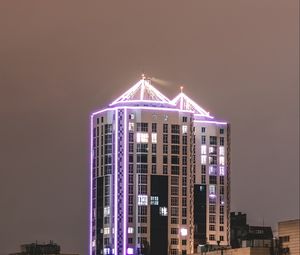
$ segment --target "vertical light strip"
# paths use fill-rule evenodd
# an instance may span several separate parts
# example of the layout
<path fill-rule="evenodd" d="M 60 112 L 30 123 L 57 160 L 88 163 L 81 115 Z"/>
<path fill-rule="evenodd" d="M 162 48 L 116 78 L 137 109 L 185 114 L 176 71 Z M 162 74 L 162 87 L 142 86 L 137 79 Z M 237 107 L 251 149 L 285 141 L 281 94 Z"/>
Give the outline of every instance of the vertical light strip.
<path fill-rule="evenodd" d="M 118 108 L 116 108 L 115 113 L 115 167 L 114 186 L 114 254 L 116 255 L 117 253 L 117 233 L 118 229 L 117 222 L 117 214 L 118 200 L 117 202 L 118 194 L 117 192 L 118 190 L 117 186 L 118 184 L 117 178 L 118 174 Z"/>
<path fill-rule="evenodd" d="M 92 255 L 92 218 L 93 212 L 92 199 L 93 179 L 93 115 L 91 115 L 90 118 L 90 199 L 89 204 L 90 202 L 89 208 L 90 212 L 89 218 L 90 216 L 89 229 L 89 254 Z"/>
<path fill-rule="evenodd" d="M 127 125 L 128 127 L 127 120 L 127 109 L 124 109 L 124 137 L 123 135 L 124 141 L 124 150 L 123 157 L 124 161 L 123 166 L 123 189 L 124 193 L 123 202 L 123 215 L 124 213 L 123 220 L 123 254 L 126 255 L 127 253 L 127 228 L 127 217 L 128 213 L 127 208 L 127 162 Z"/>

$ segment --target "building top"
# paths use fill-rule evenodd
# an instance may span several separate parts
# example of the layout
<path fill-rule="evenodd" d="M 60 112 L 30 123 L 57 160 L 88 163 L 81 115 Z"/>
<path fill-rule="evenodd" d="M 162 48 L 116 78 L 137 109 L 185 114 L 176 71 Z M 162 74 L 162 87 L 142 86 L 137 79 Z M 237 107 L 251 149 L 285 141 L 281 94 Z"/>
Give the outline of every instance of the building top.
<path fill-rule="evenodd" d="M 194 113 L 195 117 L 205 117 L 211 119 L 215 118 L 211 116 L 210 113 L 205 110 L 201 107 L 184 93 L 182 92 L 183 87 L 181 87 L 181 92 L 171 101 L 181 110 L 191 111 Z"/>
<path fill-rule="evenodd" d="M 168 98 L 155 88 L 151 85 L 151 80 L 144 77 L 146 76 L 142 75 L 142 79 L 140 80 L 128 90 L 110 104 L 110 106 L 122 105 L 137 105 L 141 106 L 146 105 L 152 106 L 159 105 L 157 106 L 173 107 L 174 109 L 174 103 L 171 102 Z"/>

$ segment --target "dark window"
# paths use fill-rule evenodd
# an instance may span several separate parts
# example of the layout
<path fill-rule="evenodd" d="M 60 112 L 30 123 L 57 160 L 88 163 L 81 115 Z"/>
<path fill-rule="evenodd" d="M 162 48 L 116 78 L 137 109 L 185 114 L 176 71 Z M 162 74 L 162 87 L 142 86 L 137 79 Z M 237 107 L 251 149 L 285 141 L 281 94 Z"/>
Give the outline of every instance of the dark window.
<path fill-rule="evenodd" d="M 182 142 L 183 144 L 187 144 L 187 136 L 182 136 Z"/>
<path fill-rule="evenodd" d="M 222 127 L 220 130 L 220 134 L 224 134 L 224 129 Z"/>
<path fill-rule="evenodd" d="M 179 175 L 179 166 L 173 166 L 172 164 L 171 169 L 171 174 L 174 175 Z"/>
<path fill-rule="evenodd" d="M 217 137 L 215 136 L 210 136 L 210 145 L 217 145 Z"/>
<path fill-rule="evenodd" d="M 152 144 L 152 153 L 156 153 L 157 151 L 157 145 L 156 144 Z"/>
<path fill-rule="evenodd" d="M 178 145 L 172 145 L 171 148 L 171 153 L 174 154 L 179 154 L 180 152 L 180 146 Z"/>
<path fill-rule="evenodd" d="M 137 154 L 137 163 L 147 163 L 148 161 L 148 159 L 147 154 Z"/>
<path fill-rule="evenodd" d="M 168 143 L 168 135 L 167 134 L 163 134 L 163 143 Z"/>
<path fill-rule="evenodd" d="M 168 164 L 168 156 L 164 155 L 163 158 L 163 164 Z"/>
<path fill-rule="evenodd" d="M 224 146 L 224 137 L 220 137 L 220 146 Z"/>
<path fill-rule="evenodd" d="M 212 184 L 217 184 L 217 176 L 209 176 L 209 183 Z"/>
<path fill-rule="evenodd" d="M 152 163 L 154 163 L 155 165 L 156 161 L 156 156 L 154 155 L 152 155 Z"/>
<path fill-rule="evenodd" d="M 179 163 L 179 156 L 172 155 L 171 158 L 171 164 L 173 164 L 178 165 Z"/>
<path fill-rule="evenodd" d="M 152 132 L 155 132 L 156 134 L 157 130 L 157 123 L 152 123 Z"/>
<path fill-rule="evenodd" d="M 180 132 L 180 126 L 178 125 L 171 125 L 171 132 L 177 134 L 181 133 Z"/>
<path fill-rule="evenodd" d="M 201 136 L 201 144 L 206 144 L 206 136 Z"/>
<path fill-rule="evenodd" d="M 187 117 L 185 116 L 182 117 L 182 122 L 187 122 Z"/>
<path fill-rule="evenodd" d="M 136 127 L 138 132 L 148 132 L 148 123 L 136 123 Z"/>
<path fill-rule="evenodd" d="M 168 133 L 168 124 L 163 124 L 163 133 Z"/>
<path fill-rule="evenodd" d="M 137 152 L 149 153 L 148 152 L 148 144 L 146 143 L 137 143 Z"/>
<path fill-rule="evenodd" d="M 203 128 L 202 126 L 201 131 L 203 134 L 206 130 L 206 128 L 204 127 Z"/>
<path fill-rule="evenodd" d="M 167 165 L 163 165 L 163 174 L 168 174 L 168 166 Z"/>
<path fill-rule="evenodd" d="M 172 144 L 179 144 L 180 142 L 179 143 L 180 139 L 179 141 L 179 135 L 173 135 L 172 134 L 171 139 Z"/>
<path fill-rule="evenodd" d="M 205 176 L 206 172 L 206 165 L 201 165 L 201 174 L 204 174 Z"/>

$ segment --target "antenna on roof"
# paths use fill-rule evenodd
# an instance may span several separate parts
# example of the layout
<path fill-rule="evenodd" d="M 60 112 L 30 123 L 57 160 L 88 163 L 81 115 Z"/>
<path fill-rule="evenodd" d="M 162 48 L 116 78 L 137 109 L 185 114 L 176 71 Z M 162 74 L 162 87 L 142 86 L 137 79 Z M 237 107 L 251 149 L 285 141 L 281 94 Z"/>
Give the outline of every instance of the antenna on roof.
<path fill-rule="evenodd" d="M 185 87 L 181 86 L 180 87 L 181 93 L 183 93 L 183 88 Z"/>

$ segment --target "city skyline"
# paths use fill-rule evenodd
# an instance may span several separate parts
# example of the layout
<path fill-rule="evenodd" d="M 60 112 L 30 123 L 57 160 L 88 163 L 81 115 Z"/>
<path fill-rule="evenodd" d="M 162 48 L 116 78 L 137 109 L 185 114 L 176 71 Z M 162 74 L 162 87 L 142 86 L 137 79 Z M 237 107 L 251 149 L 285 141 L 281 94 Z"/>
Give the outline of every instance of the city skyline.
<path fill-rule="evenodd" d="M 196 2 L 185 5 L 175 1 L 156 4 L 150 3 L 90 4 L 63 2 L 58 5 L 52 2 L 34 3 L 30 1 L 23 3 L 3 2 L 0 11 L 0 27 L 2 32 L 0 48 L 0 82 L 1 86 L 0 101 L 1 132 L 0 145 L 1 158 L 0 187 L 0 254 L 16 251 L 20 243 L 54 239 L 68 251 L 83 254 L 87 254 L 88 246 L 89 125 L 88 117 L 93 110 L 107 105 L 137 80 L 143 71 L 152 78 L 156 88 L 173 99 L 180 91 L 180 86 L 184 85 L 184 92 L 208 111 L 230 122 L 232 126 L 232 211 L 246 212 L 252 225 L 266 224 L 275 227 L 278 221 L 299 217 L 299 144 L 299 80 L 298 1 L 261 1 L 214 3 L 210 1 Z"/>

